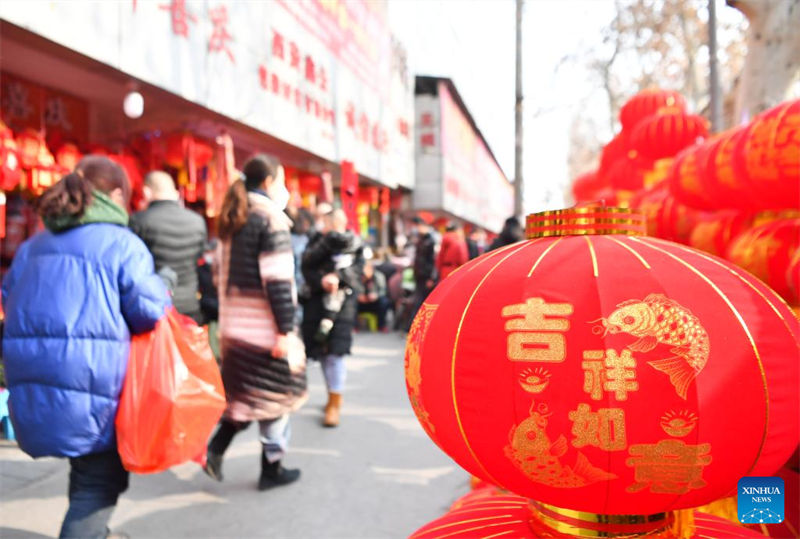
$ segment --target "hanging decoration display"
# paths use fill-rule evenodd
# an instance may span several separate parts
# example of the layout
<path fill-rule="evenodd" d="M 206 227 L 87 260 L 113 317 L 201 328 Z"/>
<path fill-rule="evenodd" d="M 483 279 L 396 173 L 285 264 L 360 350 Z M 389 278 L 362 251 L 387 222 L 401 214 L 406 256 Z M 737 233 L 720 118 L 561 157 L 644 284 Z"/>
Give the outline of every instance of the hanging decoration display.
<path fill-rule="evenodd" d="M 784 359 L 797 356 L 800 324 L 772 290 L 749 274 L 723 260 L 674 243 L 644 237 L 644 217 L 627 209 L 585 207 L 529 216 L 527 231 L 530 240 L 488 253 L 463 266 L 434 290 L 420 309 L 409 333 L 406 352 L 406 386 L 417 417 L 432 440 L 472 475 L 541 503 L 568 510 L 618 515 L 651 515 L 698 506 L 734 492 L 740 476 L 770 475 L 783 464 L 799 442 L 800 400 L 793 383 L 800 374 L 798 362 Z M 735 430 L 731 428 L 730 417 L 737 417 Z"/>

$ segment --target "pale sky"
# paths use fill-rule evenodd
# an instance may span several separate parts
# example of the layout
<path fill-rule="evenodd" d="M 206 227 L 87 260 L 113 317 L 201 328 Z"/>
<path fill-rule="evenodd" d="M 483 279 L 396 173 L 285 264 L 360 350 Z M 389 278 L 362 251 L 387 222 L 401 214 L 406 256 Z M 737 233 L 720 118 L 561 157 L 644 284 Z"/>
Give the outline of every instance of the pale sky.
<path fill-rule="evenodd" d="M 413 73 L 451 77 L 508 177 L 512 179 L 514 170 L 515 4 L 514 0 L 389 0 L 389 17 L 394 30 L 408 49 L 410 68 Z M 600 30 L 614 17 L 614 0 L 526 0 L 523 23 L 524 137 L 523 174 L 525 181 L 525 212 L 564 207 L 563 193 L 569 184 L 567 161 L 569 124 L 578 107 L 595 108 L 584 100 L 591 93 L 585 72 L 575 67 L 556 68 L 562 58 L 601 41 Z"/>

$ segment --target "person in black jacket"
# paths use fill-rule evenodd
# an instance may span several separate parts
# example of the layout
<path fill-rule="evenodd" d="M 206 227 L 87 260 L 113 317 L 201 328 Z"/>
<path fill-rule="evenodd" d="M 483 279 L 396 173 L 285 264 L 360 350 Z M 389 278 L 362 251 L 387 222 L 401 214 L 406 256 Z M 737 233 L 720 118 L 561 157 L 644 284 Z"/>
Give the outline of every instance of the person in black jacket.
<path fill-rule="evenodd" d="M 515 243 L 523 239 L 523 231 L 518 219 L 514 216 L 510 216 L 505 222 L 502 231 L 490 246 L 489 251 Z"/>
<path fill-rule="evenodd" d="M 147 209 L 133 215 L 130 220 L 130 229 L 142 239 L 153 256 L 157 273 L 167 267 L 177 274 L 177 282 L 173 291 L 173 304 L 179 312 L 192 318 L 197 322 L 203 324 L 203 319 L 198 294 L 197 264 L 202 255 L 207 239 L 207 231 L 204 219 L 196 213 L 181 207 L 178 201 L 178 193 L 172 178 L 165 171 L 153 171 L 146 176 L 144 189 L 145 199 L 150 201 Z"/>
<path fill-rule="evenodd" d="M 417 233 L 416 250 L 413 264 L 415 288 L 411 309 L 406 324 L 406 331 L 408 331 L 417 312 L 435 285 L 436 279 L 435 251 L 436 243 L 431 233 L 431 227 L 419 216 L 413 218 Z"/>
<path fill-rule="evenodd" d="M 363 245 L 360 239 L 347 229 L 347 217 L 341 209 L 323 217 L 323 229 L 314 233 L 302 258 L 302 271 L 308 292 L 304 308 L 302 331 L 307 356 L 321 362 L 329 395 L 323 425 L 329 427 L 338 426 L 342 396 L 346 374 L 344 356 L 350 353 L 357 310 L 357 298 L 362 290 L 361 280 L 364 262 Z M 337 311 L 329 302 L 332 296 L 338 296 L 342 301 Z M 328 331 L 320 331 L 326 325 L 325 320 L 333 320 Z"/>

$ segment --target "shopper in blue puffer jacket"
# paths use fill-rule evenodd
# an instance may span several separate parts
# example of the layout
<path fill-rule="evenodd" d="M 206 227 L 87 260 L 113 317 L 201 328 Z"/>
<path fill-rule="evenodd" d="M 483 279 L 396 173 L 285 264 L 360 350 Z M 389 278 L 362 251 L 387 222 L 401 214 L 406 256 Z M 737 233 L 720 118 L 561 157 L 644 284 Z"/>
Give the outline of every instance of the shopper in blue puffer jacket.
<path fill-rule="evenodd" d="M 108 521 L 120 494 L 127 489 L 128 474 L 123 468 L 116 449 L 115 418 L 127 364 L 131 334 L 150 331 L 169 303 L 167 291 L 154 270 L 154 262 L 144 243 L 127 228 L 128 216 L 125 210 L 131 187 L 123 169 L 106 157 L 89 156 L 81 160 L 75 171 L 47 190 L 40 199 L 39 211 L 48 230 L 22 244 L 2 285 L 2 301 L 5 314 L 3 354 L 10 397 L 11 417 L 21 449 L 34 457 L 53 456 L 70 458 L 69 508 L 60 532 L 62 537 L 106 537 Z"/>

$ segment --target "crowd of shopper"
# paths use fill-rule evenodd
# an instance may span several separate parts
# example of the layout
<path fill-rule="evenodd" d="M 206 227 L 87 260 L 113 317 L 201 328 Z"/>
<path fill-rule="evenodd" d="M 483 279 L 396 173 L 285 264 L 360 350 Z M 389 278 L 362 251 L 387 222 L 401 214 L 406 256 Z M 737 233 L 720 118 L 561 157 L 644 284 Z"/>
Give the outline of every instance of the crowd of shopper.
<path fill-rule="evenodd" d="M 223 458 L 234 437 L 256 421 L 262 446 L 258 487 L 263 490 L 297 481 L 301 471 L 282 466 L 291 435 L 290 416 L 307 398 L 306 359 L 320 363 L 328 394 L 322 425 L 339 426 L 348 360 L 359 317 L 374 317 L 376 330 L 390 332 L 390 316 L 395 329 L 408 329 L 415 314 L 437 282 L 486 250 L 486 234 L 476 229 L 467 236 L 458 224 L 449 225 L 441 240 L 429 222 L 415 216 L 409 248 L 401 252 L 373 251 L 350 228 L 345 212 L 323 202 L 312 211 L 291 206 L 279 162 L 259 154 L 243 166 L 243 178 L 230 185 L 216 223 L 217 240 L 209 241 L 205 219 L 181 205 L 174 180 L 167 172 L 153 171 L 145 177 L 144 194 L 147 208 L 129 218 L 130 183 L 122 167 L 105 157 L 90 156 L 43 194 L 37 206 L 46 228 L 21 246 L 2 285 L 2 305 L 5 315 L 2 347 L 14 424 L 21 449 L 31 455 L 70 458 L 69 507 L 61 529 L 61 537 L 106 537 L 108 522 L 120 494 L 128 488 L 128 476 L 116 451 L 115 416 L 125 375 L 131 335 L 151 331 L 170 304 L 200 324 L 208 325 L 212 348 L 219 360 L 228 405 L 209 445 L 205 473 L 220 482 L 223 478 Z M 522 231 L 515 219 L 510 219 L 492 247 L 518 240 Z"/>

